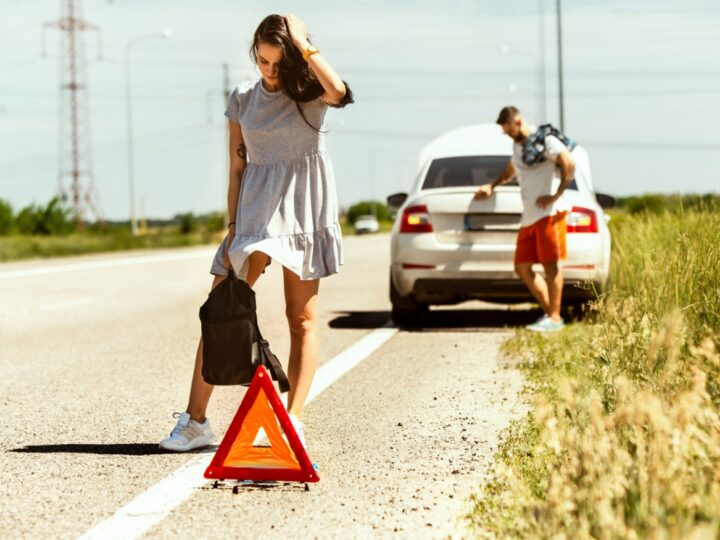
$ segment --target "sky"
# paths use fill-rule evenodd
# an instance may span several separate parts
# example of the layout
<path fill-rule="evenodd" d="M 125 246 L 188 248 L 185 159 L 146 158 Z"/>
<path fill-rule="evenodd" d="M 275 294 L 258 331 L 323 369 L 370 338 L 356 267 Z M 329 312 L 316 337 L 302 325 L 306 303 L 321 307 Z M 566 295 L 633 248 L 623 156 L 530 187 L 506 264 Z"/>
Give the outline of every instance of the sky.
<path fill-rule="evenodd" d="M 79 0 L 84 20 L 100 29 L 83 33 L 89 98 L 88 144 L 97 213 L 107 220 L 128 219 L 129 195 L 124 55 L 128 41 L 172 29 L 171 39 L 151 39 L 132 47 L 130 66 L 136 204 L 150 218 L 167 218 L 182 212 L 201 213 L 226 209 L 226 127 L 222 64 L 229 64 L 231 86 L 258 76 L 247 54 L 253 31 L 266 14 L 292 12 L 304 19 L 315 45 L 353 89 L 357 103 L 328 113 L 328 148 L 334 165 L 340 203 L 344 208 L 360 200 L 383 200 L 388 194 L 409 190 L 414 182 L 419 151 L 437 136 L 463 125 L 493 122 L 502 106 L 516 104 L 531 123 L 559 122 L 555 0 L 482 0 L 306 1 Z M 589 151 L 596 191 L 622 196 L 647 192 L 703 193 L 720 191 L 720 31 L 720 3 L 708 0 L 564 0 L 562 5 L 565 105 L 565 132 Z M 0 196 L 17 210 L 30 203 L 45 204 L 58 190 L 60 119 L 60 32 L 42 25 L 60 18 L 61 0 L 0 0 Z M 48 54 L 41 55 L 43 33 Z"/>

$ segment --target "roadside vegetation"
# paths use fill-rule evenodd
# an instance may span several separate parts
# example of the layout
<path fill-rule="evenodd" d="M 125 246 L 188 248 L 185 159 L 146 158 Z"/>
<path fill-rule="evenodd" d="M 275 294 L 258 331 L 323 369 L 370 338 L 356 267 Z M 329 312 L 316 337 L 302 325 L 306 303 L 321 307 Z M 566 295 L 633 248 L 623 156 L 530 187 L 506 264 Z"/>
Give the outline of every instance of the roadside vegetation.
<path fill-rule="evenodd" d="M 0 199 L 0 262 L 37 258 L 43 258 L 137 249 L 156 249 L 211 244 L 219 244 L 225 233 L 223 214 L 219 212 L 201 215 L 190 213 L 179 214 L 168 220 L 150 220 L 145 224 L 140 223 L 140 235 L 131 235 L 129 222 L 107 222 L 86 224 L 80 230 L 75 222 L 73 210 L 62 199 L 55 197 L 46 206 L 33 204 L 14 212 L 9 203 Z M 340 220 L 343 235 L 348 236 L 355 234 L 354 223 L 360 215 L 377 215 L 380 232 L 388 232 L 392 226 L 392 218 L 385 204 L 375 201 L 355 203 Z"/>
<path fill-rule="evenodd" d="M 355 234 L 354 225 L 357 220 L 360 216 L 364 216 L 371 215 L 377 218 L 379 226 L 379 232 L 389 232 L 392 228 L 394 217 L 390 210 L 384 203 L 377 201 L 361 201 L 349 207 L 346 213 L 341 217 L 340 221 L 343 235 L 347 236 Z"/>
<path fill-rule="evenodd" d="M 468 518 L 474 533 L 481 538 L 717 539 L 720 529 L 720 202 L 717 196 L 684 198 L 652 196 L 621 200 L 611 222 L 614 243 L 610 290 L 595 303 L 587 321 L 570 325 L 558 335 L 540 336 L 521 331 L 505 345 L 508 352 L 521 358 L 531 400 L 530 412 L 505 432 L 492 475 L 476 495 Z"/>
<path fill-rule="evenodd" d="M 108 222 L 87 224 L 80 231 L 75 222 L 72 209 L 60 198 L 53 198 L 46 206 L 32 204 L 15 213 L 7 202 L 0 200 L 0 262 L 36 258 L 41 258 L 135 249 L 176 247 L 198 245 L 219 242 L 225 233 L 223 215 L 219 213 L 197 216 L 191 213 L 179 214 L 168 220 L 153 220 L 141 226 L 141 234 L 132 236 L 128 222 Z"/>

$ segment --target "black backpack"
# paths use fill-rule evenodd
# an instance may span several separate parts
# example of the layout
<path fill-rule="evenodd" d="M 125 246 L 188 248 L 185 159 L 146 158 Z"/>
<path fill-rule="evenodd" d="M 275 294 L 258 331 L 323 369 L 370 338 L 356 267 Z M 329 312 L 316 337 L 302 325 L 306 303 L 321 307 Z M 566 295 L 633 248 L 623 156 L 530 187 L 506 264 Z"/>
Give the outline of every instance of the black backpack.
<path fill-rule="evenodd" d="M 557 137 L 571 152 L 576 147 L 576 143 L 550 124 L 543 124 L 535 132 L 531 134 L 523 144 L 521 157 L 524 164 L 528 166 L 533 166 L 541 163 L 545 161 L 544 153 L 546 148 L 545 141 L 546 137 L 550 135 Z"/>
<path fill-rule="evenodd" d="M 257 367 L 263 364 L 279 384 L 281 393 L 289 391 L 290 386 L 286 375 L 277 357 L 270 351 L 269 344 L 262 336 L 257 321 L 255 293 L 246 282 L 237 278 L 231 268 L 228 276 L 209 293 L 208 298 L 199 310 L 203 342 L 203 353 L 202 376 L 207 383 L 215 385 L 249 385 Z"/>

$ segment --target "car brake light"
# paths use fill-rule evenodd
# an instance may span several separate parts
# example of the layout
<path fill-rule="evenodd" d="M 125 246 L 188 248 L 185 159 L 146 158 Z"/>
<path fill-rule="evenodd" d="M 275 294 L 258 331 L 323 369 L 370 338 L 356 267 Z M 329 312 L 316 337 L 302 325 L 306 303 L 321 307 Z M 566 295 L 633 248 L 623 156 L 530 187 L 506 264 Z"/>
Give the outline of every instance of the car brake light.
<path fill-rule="evenodd" d="M 572 208 L 566 219 L 567 221 L 567 233 L 598 233 L 598 223 L 596 213 L 590 209 L 576 206 Z"/>
<path fill-rule="evenodd" d="M 425 205 L 409 206 L 403 212 L 400 230 L 401 233 L 418 233 L 433 232 L 433 227 L 429 220 L 429 216 L 427 208 Z"/>

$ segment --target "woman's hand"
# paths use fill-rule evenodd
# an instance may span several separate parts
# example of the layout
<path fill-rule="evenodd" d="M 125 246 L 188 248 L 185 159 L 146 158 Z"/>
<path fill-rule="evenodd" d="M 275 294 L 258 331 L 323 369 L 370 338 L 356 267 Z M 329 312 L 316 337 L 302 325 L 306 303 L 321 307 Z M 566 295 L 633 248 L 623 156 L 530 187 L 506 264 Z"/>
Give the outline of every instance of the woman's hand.
<path fill-rule="evenodd" d="M 307 30 L 304 22 L 298 17 L 292 14 L 288 14 L 283 16 L 291 38 L 297 47 L 303 52 L 309 44 Z"/>
<path fill-rule="evenodd" d="M 223 257 L 224 259 L 224 265 L 227 270 L 231 270 L 232 268 L 231 263 L 229 257 L 229 248 L 235 235 L 235 225 L 230 225 L 228 233 L 227 237 L 226 235 Z"/>

